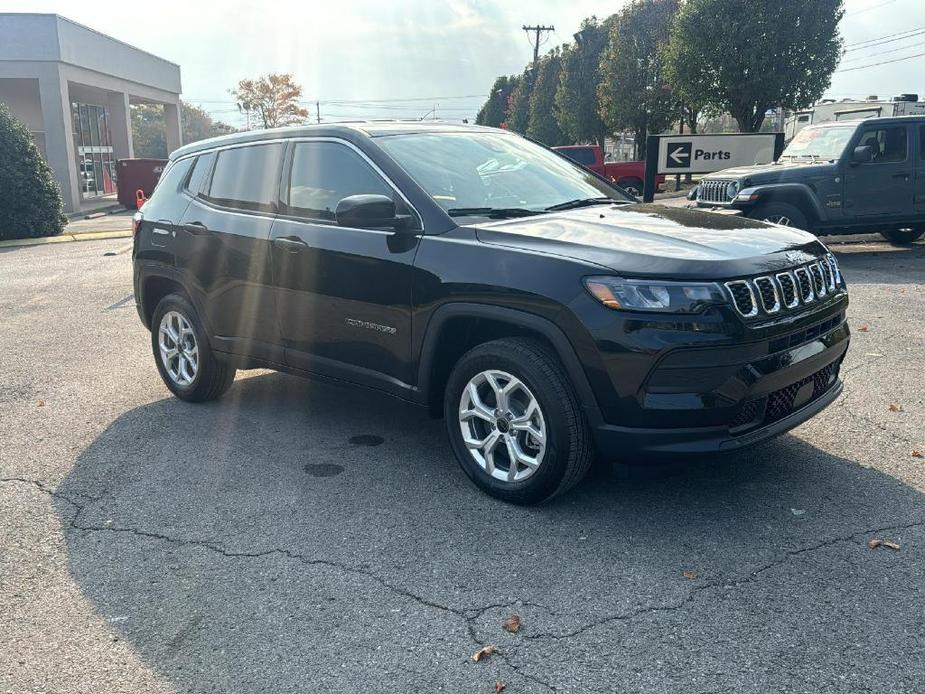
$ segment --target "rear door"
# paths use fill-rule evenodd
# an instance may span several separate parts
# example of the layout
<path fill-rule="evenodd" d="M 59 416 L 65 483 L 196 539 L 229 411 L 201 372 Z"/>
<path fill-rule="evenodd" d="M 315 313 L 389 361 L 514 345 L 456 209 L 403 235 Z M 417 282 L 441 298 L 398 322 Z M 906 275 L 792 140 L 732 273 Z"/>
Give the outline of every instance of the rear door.
<path fill-rule="evenodd" d="M 272 263 L 281 333 L 286 347 L 286 360 L 290 366 L 392 390 L 410 382 L 410 315 L 412 264 L 419 239 L 414 233 L 398 233 L 390 229 L 363 229 L 337 226 L 333 216 L 338 202 L 346 196 L 361 194 L 381 194 L 394 198 L 399 211 L 411 212 L 402 196 L 379 169 L 354 145 L 334 138 L 295 141 L 288 156 L 280 206 L 281 212 L 272 229 Z"/>
<path fill-rule="evenodd" d="M 274 294 L 271 279 L 269 248 L 269 235 L 276 212 L 279 179 L 285 146 L 284 141 L 233 146 L 221 149 L 202 162 L 208 167 L 196 196 L 187 208 L 177 233 L 177 266 L 188 286 L 194 287 L 216 350 L 251 355 L 275 361 L 281 360 Z"/>
<path fill-rule="evenodd" d="M 858 216 L 904 217 L 912 213 L 914 165 L 910 143 L 911 128 L 905 125 L 878 125 L 874 119 L 860 128 L 853 145 L 847 149 L 849 157 L 855 146 L 871 146 L 875 154 L 872 162 L 851 166 L 846 169 L 846 191 L 850 210 Z"/>
<path fill-rule="evenodd" d="M 920 215 L 925 214 L 925 124 L 917 126 L 917 133 L 918 143 L 915 149 L 917 155 L 915 159 L 914 205 L 916 214 Z"/>

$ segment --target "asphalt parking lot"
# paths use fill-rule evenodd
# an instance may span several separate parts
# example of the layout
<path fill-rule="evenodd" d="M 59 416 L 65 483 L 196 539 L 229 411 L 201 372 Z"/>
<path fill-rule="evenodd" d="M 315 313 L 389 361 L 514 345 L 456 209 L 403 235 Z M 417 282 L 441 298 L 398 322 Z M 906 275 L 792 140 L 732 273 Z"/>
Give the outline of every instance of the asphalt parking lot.
<path fill-rule="evenodd" d="M 172 398 L 160 382 L 131 295 L 131 265 L 125 239 L 1 250 L 0 263 L 0 692 L 493 692 L 503 682 L 507 692 L 922 692 L 925 676 L 925 459 L 912 454 L 925 449 L 925 242 L 901 250 L 869 237 L 861 243 L 833 244 L 851 288 L 853 341 L 843 372 L 846 394 L 822 415 L 780 439 L 732 458 L 667 466 L 621 465 L 597 473 L 569 495 L 535 509 L 508 506 L 482 495 L 456 466 L 439 421 L 384 397 L 265 372 L 243 372 L 227 396 L 218 402 L 193 406 Z M 519 633 L 506 633 L 500 622 L 513 613 L 523 618 Z M 497 654 L 475 663 L 471 654 L 486 643 L 497 646 Z M 894 541 L 900 549 L 867 547 L 872 538 Z"/>

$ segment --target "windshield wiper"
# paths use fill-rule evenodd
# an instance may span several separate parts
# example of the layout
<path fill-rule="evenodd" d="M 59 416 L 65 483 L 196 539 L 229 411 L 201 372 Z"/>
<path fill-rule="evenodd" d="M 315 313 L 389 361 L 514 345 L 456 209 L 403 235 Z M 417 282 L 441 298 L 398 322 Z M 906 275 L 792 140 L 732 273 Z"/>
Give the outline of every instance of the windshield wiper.
<path fill-rule="evenodd" d="M 553 205 L 545 208 L 545 211 L 556 211 L 574 209 L 596 205 L 607 204 L 613 204 L 621 202 L 607 197 L 576 199 Z"/>
<path fill-rule="evenodd" d="M 470 207 L 468 208 L 451 208 L 447 210 L 448 215 L 452 217 L 473 216 L 480 216 L 499 219 L 531 216 L 542 213 L 540 211 L 530 210 L 523 208 L 504 208 L 482 207 Z"/>

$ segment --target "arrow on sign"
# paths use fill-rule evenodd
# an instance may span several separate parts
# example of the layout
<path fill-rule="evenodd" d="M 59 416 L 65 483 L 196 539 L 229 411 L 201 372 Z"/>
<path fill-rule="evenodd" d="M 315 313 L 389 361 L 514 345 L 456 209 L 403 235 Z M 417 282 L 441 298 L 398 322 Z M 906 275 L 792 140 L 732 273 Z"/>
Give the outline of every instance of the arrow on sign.
<path fill-rule="evenodd" d="M 685 165 L 685 159 L 689 159 L 690 155 L 690 149 L 686 146 L 681 145 L 669 153 L 669 157 L 678 165 L 683 166 Z"/>

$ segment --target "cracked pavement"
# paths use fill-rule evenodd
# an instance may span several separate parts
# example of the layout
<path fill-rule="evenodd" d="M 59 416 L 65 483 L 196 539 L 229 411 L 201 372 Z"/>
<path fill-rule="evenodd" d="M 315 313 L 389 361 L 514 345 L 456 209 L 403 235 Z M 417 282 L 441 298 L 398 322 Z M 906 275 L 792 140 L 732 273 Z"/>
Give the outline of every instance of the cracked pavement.
<path fill-rule="evenodd" d="M 822 415 L 769 444 L 728 458 L 656 465 L 640 461 L 600 470 L 572 493 L 536 509 L 506 506 L 479 493 L 458 468 L 445 440 L 442 423 L 386 397 L 265 372 L 242 372 L 226 398 L 197 406 L 173 400 L 158 379 L 147 338 L 131 303 L 131 262 L 121 240 L 0 251 L 0 692 L 492 692 L 500 679 L 510 692 L 920 692 L 925 678 L 925 462 L 911 453 L 925 448 L 925 403 L 922 392 L 925 243 L 901 250 L 869 238 L 833 245 L 851 287 L 853 342 L 844 370 L 846 394 Z M 514 612 L 524 620 L 517 635 L 501 630 L 501 620 Z M 871 536 L 896 540 L 900 550 L 867 548 Z M 471 653 L 490 642 L 498 654 L 476 664 Z"/>

